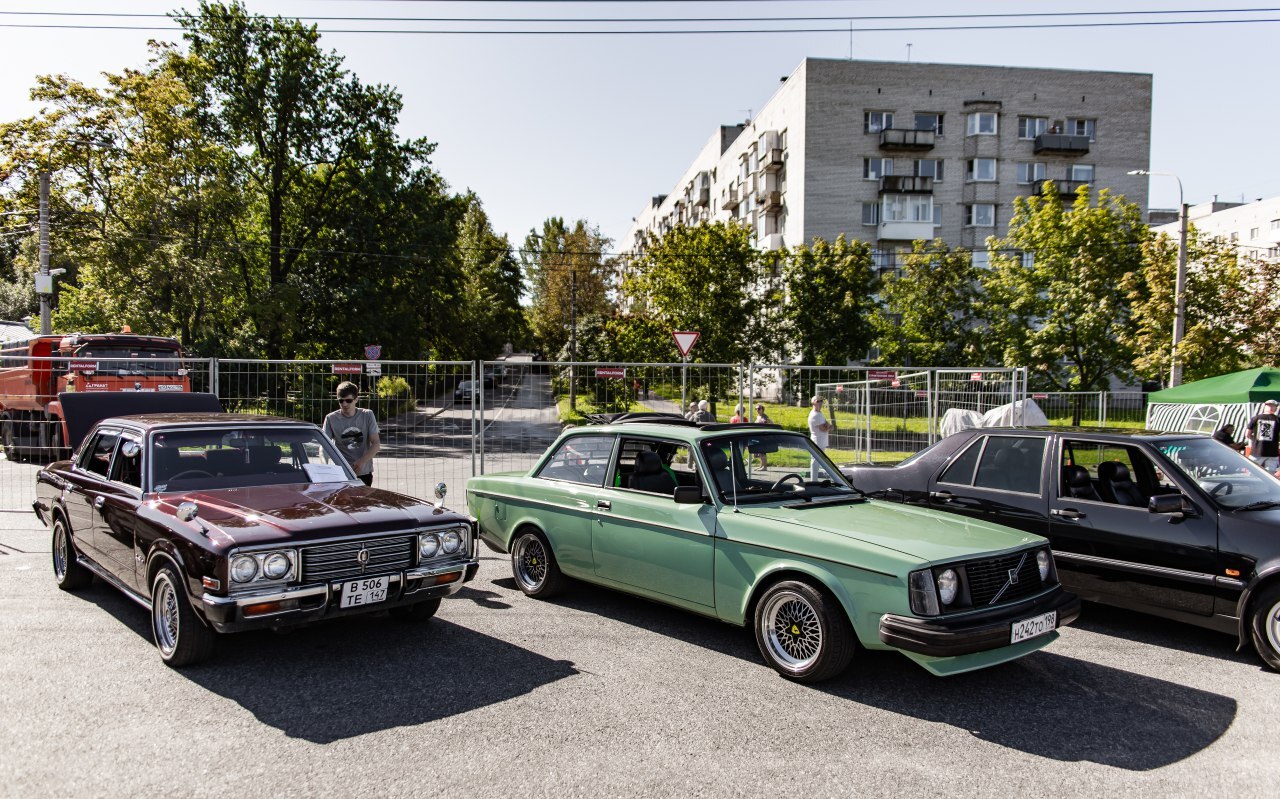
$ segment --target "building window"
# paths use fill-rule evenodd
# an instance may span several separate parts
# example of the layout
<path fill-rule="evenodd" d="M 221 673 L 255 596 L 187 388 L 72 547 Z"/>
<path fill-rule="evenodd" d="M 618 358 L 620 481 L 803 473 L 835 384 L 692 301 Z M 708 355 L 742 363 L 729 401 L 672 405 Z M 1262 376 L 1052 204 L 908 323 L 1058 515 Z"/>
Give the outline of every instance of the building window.
<path fill-rule="evenodd" d="M 891 269 L 895 266 L 896 257 L 894 251 L 880 250 L 872 250 L 873 266 L 879 271 Z"/>
<path fill-rule="evenodd" d="M 1023 251 L 1020 255 L 1022 269 L 1030 270 L 1034 267 L 1035 259 L 1035 255 L 1033 251 Z"/>
<path fill-rule="evenodd" d="M 969 114 L 967 118 L 967 135 L 996 135 L 998 132 L 998 115 L 994 112 L 975 112 Z"/>
<path fill-rule="evenodd" d="M 1260 230 L 1256 227 L 1250 229 L 1250 239 L 1258 239 Z"/>
<path fill-rule="evenodd" d="M 932 197 L 919 195 L 885 195 L 883 202 L 883 208 L 882 217 L 885 222 L 931 222 L 933 218 L 932 205 Z"/>
<path fill-rule="evenodd" d="M 867 133 L 879 133 L 883 130 L 892 128 L 894 119 L 893 113 L 885 111 L 866 111 L 864 118 L 864 131 Z"/>
<path fill-rule="evenodd" d="M 988 182 L 997 180 L 997 174 L 996 159 L 986 158 L 978 158 L 968 160 L 967 175 L 967 179 L 971 181 L 979 181 Z"/>
<path fill-rule="evenodd" d="M 918 113 L 914 115 L 915 130 L 932 130 L 939 136 L 943 134 L 943 114 L 937 113 Z"/>
<path fill-rule="evenodd" d="M 936 227 L 942 225 L 942 209 L 940 205 L 934 203 L 933 208 L 933 225 Z"/>
<path fill-rule="evenodd" d="M 1270 230 L 1275 231 L 1280 230 L 1280 219 L 1275 219 L 1270 221 Z"/>
<path fill-rule="evenodd" d="M 888 158 L 866 158 L 864 161 L 864 179 L 877 180 L 886 175 L 893 175 L 893 160 Z"/>
<path fill-rule="evenodd" d="M 914 163 L 914 174 L 918 177 L 930 177 L 936 182 L 942 182 L 943 178 L 943 161 L 940 159 L 917 159 Z"/>
<path fill-rule="evenodd" d="M 1090 164 L 1071 164 L 1068 170 L 1068 179 L 1075 181 L 1090 182 L 1094 181 L 1094 166 Z"/>
<path fill-rule="evenodd" d="M 879 210 L 880 206 L 878 202 L 863 202 L 861 205 L 861 216 L 863 225 L 877 225 L 879 222 Z"/>
<path fill-rule="evenodd" d="M 972 227 L 994 227 L 995 223 L 995 205 L 988 203 L 981 203 L 966 206 L 966 225 Z"/>
<path fill-rule="evenodd" d="M 985 250 L 975 250 L 971 252 L 971 263 L 975 268 L 985 269 L 989 268 L 990 264 L 989 252 Z"/>
<path fill-rule="evenodd" d="M 1069 119 L 1065 122 L 1068 135 L 1085 136 L 1091 142 L 1095 141 L 1096 137 L 1096 119 L 1084 119 Z"/>
<path fill-rule="evenodd" d="M 1048 128 L 1048 119 L 1044 117 L 1026 116 L 1018 116 L 1018 139 L 1032 139 L 1044 133 Z"/>
<path fill-rule="evenodd" d="M 1021 184 L 1041 183 L 1046 177 L 1046 167 L 1045 163 L 1039 162 L 1025 162 L 1017 164 L 1017 182 Z"/>
<path fill-rule="evenodd" d="M 1239 237 L 1237 232 L 1231 232 L 1229 239 L 1232 244 L 1238 243 L 1238 237 Z"/>

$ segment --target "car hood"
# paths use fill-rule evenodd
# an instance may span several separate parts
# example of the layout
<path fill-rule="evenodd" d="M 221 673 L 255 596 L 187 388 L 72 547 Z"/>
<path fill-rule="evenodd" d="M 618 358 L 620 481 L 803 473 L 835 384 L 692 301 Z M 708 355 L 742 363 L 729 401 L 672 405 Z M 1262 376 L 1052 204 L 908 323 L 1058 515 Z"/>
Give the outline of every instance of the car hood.
<path fill-rule="evenodd" d="M 319 539 L 363 533 L 390 532 L 467 520 L 466 517 L 445 509 L 436 509 L 432 503 L 389 491 L 357 485 L 331 483 L 283 485 L 163 493 L 150 503 L 153 512 L 170 517 L 170 523 L 178 525 L 204 523 L 211 541 L 229 546 Z M 176 519 L 176 508 L 183 502 L 193 502 L 199 507 L 198 520 L 186 524 Z"/>
<path fill-rule="evenodd" d="M 739 506 L 738 511 L 743 515 L 773 522 L 778 527 L 793 526 L 817 533 L 858 541 L 905 554 L 924 563 L 948 562 L 1045 542 L 1042 537 L 1000 525 L 931 510 L 872 500 L 859 503 L 810 504 L 778 506 Z"/>

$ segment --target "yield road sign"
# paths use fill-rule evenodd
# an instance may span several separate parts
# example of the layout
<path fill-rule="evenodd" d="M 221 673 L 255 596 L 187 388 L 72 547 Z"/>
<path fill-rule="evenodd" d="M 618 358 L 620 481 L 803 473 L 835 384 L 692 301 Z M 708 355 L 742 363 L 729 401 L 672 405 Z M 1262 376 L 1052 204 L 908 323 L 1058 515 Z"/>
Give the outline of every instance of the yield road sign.
<path fill-rule="evenodd" d="M 672 335 L 683 358 L 687 358 L 692 348 L 700 336 L 700 332 L 694 331 L 673 331 Z"/>

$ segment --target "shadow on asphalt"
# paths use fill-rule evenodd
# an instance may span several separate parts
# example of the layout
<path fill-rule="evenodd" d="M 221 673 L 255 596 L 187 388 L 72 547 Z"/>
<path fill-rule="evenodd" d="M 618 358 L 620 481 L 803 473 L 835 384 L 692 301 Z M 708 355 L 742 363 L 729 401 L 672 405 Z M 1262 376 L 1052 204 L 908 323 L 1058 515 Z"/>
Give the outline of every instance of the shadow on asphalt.
<path fill-rule="evenodd" d="M 894 652 L 860 650 L 846 674 L 811 688 L 853 702 L 966 730 L 976 738 L 1041 757 L 1068 762 L 1086 761 L 1133 771 L 1147 771 L 1175 763 L 1202 751 L 1221 737 L 1236 718 L 1237 702 L 1230 697 L 1057 654 L 1050 648 L 1001 666 L 946 678 L 935 677 Z M 552 601 L 588 613 L 594 613 L 659 634 L 672 636 L 767 668 L 749 631 L 596 587 L 573 582 L 571 590 Z M 1148 636 L 1145 621 L 1137 625 L 1128 617 L 1113 621 L 1100 613 L 1089 629 L 1159 646 L 1172 636 L 1173 629 Z M 1205 652 L 1236 660 L 1230 638 L 1209 633 L 1218 650 L 1205 646 Z"/>
<path fill-rule="evenodd" d="M 438 617 L 424 623 L 399 623 L 382 614 L 325 621 L 284 634 L 256 631 L 220 636 L 212 659 L 178 671 L 191 682 L 240 704 L 261 722 L 295 738 L 325 744 L 373 732 L 431 722 L 509 700 L 578 673 L 571 662 L 553 660 Z M 151 645 L 147 612 L 110 587 L 97 583 L 80 594 L 125 624 Z M 495 592 L 465 588 L 445 603 L 469 599 L 490 607 L 508 607 Z M 477 663 L 493 666 L 486 679 L 475 679 Z"/>

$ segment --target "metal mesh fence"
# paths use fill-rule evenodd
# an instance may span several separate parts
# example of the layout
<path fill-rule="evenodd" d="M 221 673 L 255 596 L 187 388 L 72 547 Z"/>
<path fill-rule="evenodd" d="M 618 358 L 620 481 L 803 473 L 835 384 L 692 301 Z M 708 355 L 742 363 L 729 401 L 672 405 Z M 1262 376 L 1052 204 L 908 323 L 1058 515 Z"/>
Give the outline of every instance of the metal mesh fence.
<path fill-rule="evenodd" d="M 1045 414 L 1052 426 L 1085 426 L 1141 428 L 1145 425 L 1146 409 L 1146 395 L 1141 392 L 1035 392 L 1029 395 Z"/>

